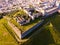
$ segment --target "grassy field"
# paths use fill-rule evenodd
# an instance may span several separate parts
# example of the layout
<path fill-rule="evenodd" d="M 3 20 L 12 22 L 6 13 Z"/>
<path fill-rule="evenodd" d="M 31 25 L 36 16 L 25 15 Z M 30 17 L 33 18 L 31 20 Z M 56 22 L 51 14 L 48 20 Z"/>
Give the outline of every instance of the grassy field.
<path fill-rule="evenodd" d="M 32 38 L 31 38 L 26 42 L 25 42 L 21 45 L 60 45 L 60 14 L 57 14 L 57 16 L 50 18 L 50 23 L 48 25 L 44 26 L 41 32 L 40 33 L 39 31 L 35 33 L 37 34 L 33 36 L 32 34 Z M 4 19 L 0 19 L 0 45 L 18 45 L 17 41 L 13 38 L 13 37 L 7 30 L 3 24 L 4 24 L 6 23 L 7 25 L 7 21 L 3 18 Z M 37 20 L 38 22 L 39 20 L 38 18 L 35 22 L 35 23 L 30 22 L 33 23 L 28 26 L 26 26 L 22 27 L 23 31 L 25 29 L 29 29 L 26 27 L 30 27 L 32 25 L 36 24 Z M 22 28 L 18 25 L 20 24 L 17 24 L 13 21 L 17 27 L 18 26 L 20 28 Z M 27 28 L 24 28 L 25 27 Z"/>
<path fill-rule="evenodd" d="M 23 26 L 22 26 L 18 23 L 17 22 L 14 18 L 15 17 L 19 15 L 24 15 L 29 16 L 26 14 L 25 13 L 23 10 L 18 10 L 20 11 L 16 11 L 12 13 L 12 12 L 7 15 L 6 17 L 11 18 L 10 22 L 12 23 L 22 31 L 22 33 L 26 31 L 35 25 L 39 22 L 40 22 L 40 18 L 36 19 L 33 21 L 32 21 L 29 23 Z"/>
<path fill-rule="evenodd" d="M 50 18 L 50 23 L 48 25 L 44 26 L 41 32 L 37 31 L 39 32 L 35 32 L 38 33 L 33 36 L 32 34 L 32 38 L 28 39 L 30 40 L 26 42 L 21 45 L 60 45 L 60 14 L 57 14 L 57 16 L 52 18 Z"/>
<path fill-rule="evenodd" d="M 23 26 L 22 26 L 13 19 L 10 21 L 23 32 L 22 33 L 26 31 L 35 25 L 39 22 L 40 22 L 40 19 L 36 19 L 34 22 L 32 21 L 29 23 Z"/>
<path fill-rule="evenodd" d="M 2 32 L 2 33 L 0 33 L 1 36 L 0 37 L 1 41 L 0 41 L 0 45 L 18 45 L 18 44 L 13 34 L 11 33 L 12 31 L 11 30 L 12 30 L 11 27 L 8 26 L 8 21 L 5 19 L 5 18 L 0 19 L 0 24 L 1 26 L 0 26 L 0 32 Z M 39 22 L 41 22 L 39 21 L 40 19 L 36 19 L 34 22 L 32 21 L 31 23 L 28 24 L 23 26 L 21 26 L 13 19 L 13 16 L 15 13 L 17 13 L 17 12 L 14 12 L 14 13 L 11 12 L 11 13 L 7 14 L 6 18 L 9 17 L 8 19 L 11 18 L 12 19 L 11 22 L 17 27 L 23 31 L 25 31 L 27 30 Z M 3 34 L 5 34 L 6 33 L 6 35 L 4 37 Z M 4 38 L 2 39 L 2 37 Z M 18 12 L 19 13 L 19 12 Z M 12 14 L 12 15 L 11 15 Z M 6 27 L 7 27 L 7 28 Z"/>
<path fill-rule="evenodd" d="M 7 21 L 4 19 L 0 19 L 0 45 L 18 45 L 18 44 L 14 38 L 12 36 L 7 30 L 3 24 L 4 22 L 4 25 Z"/>
<path fill-rule="evenodd" d="M 1 26 L 0 26 L 0 32 L 2 31 L 2 33 L 0 33 L 1 36 L 0 37 L 2 41 L 0 42 L 1 45 L 18 45 L 17 42 L 11 33 L 12 31 L 11 31 L 12 29 L 9 28 L 7 21 L 5 18 L 0 19 L 0 24 Z M 32 22 L 24 26 L 21 26 L 14 19 L 11 20 L 14 25 L 23 31 L 25 31 L 27 30 L 39 22 L 40 19 L 37 19 L 34 22 Z M 13 13 L 12 12 L 10 13 L 6 17 L 13 18 L 13 16 L 16 13 L 17 14 L 17 12 L 19 13 L 18 11 Z M 5 36 L 3 36 L 3 33 L 5 34 L 6 33 L 6 35 Z M 4 39 L 2 40 L 2 35 Z M 11 40 L 11 43 L 10 43 Z M 11 14 L 13 14 L 11 15 Z M 4 33 L 4 32 L 6 32 Z M 7 36 L 5 37 L 5 36 Z M 5 42 L 5 41 L 7 41 Z M 8 27 L 7 26 L 8 26 Z M 7 27 L 7 28 L 6 28 Z M 8 29 L 7 28 L 8 28 Z M 9 31 L 10 30 L 10 31 Z"/>

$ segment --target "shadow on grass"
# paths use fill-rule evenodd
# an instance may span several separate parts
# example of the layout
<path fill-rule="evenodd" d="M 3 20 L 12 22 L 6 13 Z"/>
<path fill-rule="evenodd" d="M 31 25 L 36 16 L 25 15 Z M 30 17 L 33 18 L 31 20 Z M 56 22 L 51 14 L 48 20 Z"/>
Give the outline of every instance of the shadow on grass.
<path fill-rule="evenodd" d="M 49 44 L 55 44 L 55 42 L 50 31 L 49 30 L 43 29 L 43 31 L 34 36 L 32 36 L 32 38 L 28 40 L 30 40 L 22 44 L 22 45 L 49 45 Z M 56 22 L 54 22 L 55 18 L 57 17 L 57 13 L 55 13 L 53 16 L 48 19 L 48 18 L 47 19 L 50 20 L 53 23 L 53 25 L 55 25 L 55 28 L 57 26 L 57 21 Z M 57 19 L 59 21 L 59 18 Z M 58 28 L 59 26 L 57 27 Z M 54 15 L 56 15 L 54 16 Z M 53 19 L 53 20 L 52 19 Z M 51 20 L 52 20 L 52 21 Z M 55 23 L 56 23 L 56 24 Z M 59 25 L 59 24 L 58 24 Z M 59 28 L 60 29 L 60 28 Z"/>
<path fill-rule="evenodd" d="M 60 14 L 58 14 L 55 18 L 51 20 L 51 22 L 58 32 L 60 32 Z"/>
<path fill-rule="evenodd" d="M 21 45 L 45 45 L 54 44 L 55 43 L 53 38 L 52 37 L 52 36 L 49 30 L 43 29 L 44 30 L 40 32 L 34 36 L 33 35 L 31 39 L 28 39 L 30 40 L 26 42 Z"/>
<path fill-rule="evenodd" d="M 44 45 L 55 44 L 55 42 L 51 33 L 49 30 L 44 28 L 43 30 L 42 28 L 43 32 L 42 30 L 39 34 L 38 32 L 35 36 L 31 36 L 33 37 L 31 38 L 26 42 L 25 42 L 21 45 Z M 53 16 L 46 19 L 46 20 L 50 20 L 54 27 L 56 27 L 57 30 L 60 31 L 59 28 L 60 30 L 60 24 L 59 26 L 60 22 L 60 19 L 59 21 L 60 17 L 58 13 L 54 13 L 56 14 L 53 14 Z"/>

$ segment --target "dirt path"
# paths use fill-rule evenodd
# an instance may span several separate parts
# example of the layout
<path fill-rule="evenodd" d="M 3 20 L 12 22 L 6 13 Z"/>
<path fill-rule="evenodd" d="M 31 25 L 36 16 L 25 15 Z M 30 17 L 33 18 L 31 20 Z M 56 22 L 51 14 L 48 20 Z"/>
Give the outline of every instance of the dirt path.
<path fill-rule="evenodd" d="M 21 31 L 13 24 L 8 21 L 8 23 L 11 27 L 15 33 L 16 33 L 20 40 L 21 38 Z"/>
<path fill-rule="evenodd" d="M 8 23 L 13 30 L 18 35 L 16 36 L 14 33 L 15 37 L 17 39 L 18 42 L 24 42 L 27 41 L 28 39 L 21 40 L 21 31 L 14 24 L 10 22 L 10 18 L 9 17 L 4 16 L 4 18 L 8 20 Z M 18 36 L 18 37 L 17 37 Z M 19 37 L 19 38 L 18 38 Z"/>

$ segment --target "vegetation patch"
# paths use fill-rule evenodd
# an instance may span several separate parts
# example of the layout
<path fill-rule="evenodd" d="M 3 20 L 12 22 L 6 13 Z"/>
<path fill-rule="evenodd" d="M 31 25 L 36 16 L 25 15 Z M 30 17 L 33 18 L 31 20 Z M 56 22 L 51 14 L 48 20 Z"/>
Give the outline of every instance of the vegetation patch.
<path fill-rule="evenodd" d="M 0 22 L 0 45 L 18 45 L 18 44 L 11 34 L 9 33 L 3 24 L 6 24 L 7 22 L 7 20 L 3 19 L 1 19 Z"/>
<path fill-rule="evenodd" d="M 21 45 L 60 45 L 60 20 L 59 22 L 60 16 L 59 17 L 60 14 L 55 14 L 55 16 L 51 17 L 48 19 L 46 20 L 50 20 L 50 23 L 48 25 L 44 26 L 41 32 L 36 32 L 37 34 L 33 36 L 31 36 L 33 37 L 28 40 L 30 41 L 27 41 Z M 40 30 L 40 29 L 39 28 L 39 30 Z"/>
<path fill-rule="evenodd" d="M 35 25 L 39 22 L 42 20 L 39 18 L 36 19 L 27 24 L 23 26 L 22 26 L 18 23 L 17 23 L 16 19 L 13 19 L 17 16 L 21 16 L 25 15 L 27 20 L 28 16 L 23 10 L 22 8 L 20 11 L 19 9 L 19 11 L 14 13 L 13 11 L 13 13 L 9 13 L 7 17 L 12 19 L 9 21 L 12 23 L 22 31 L 22 33 L 26 31 Z"/>

